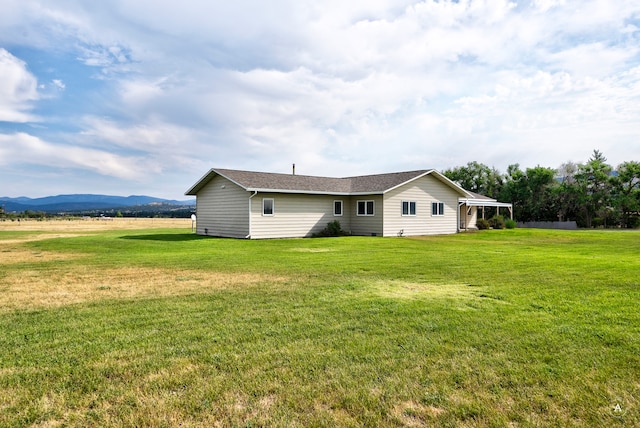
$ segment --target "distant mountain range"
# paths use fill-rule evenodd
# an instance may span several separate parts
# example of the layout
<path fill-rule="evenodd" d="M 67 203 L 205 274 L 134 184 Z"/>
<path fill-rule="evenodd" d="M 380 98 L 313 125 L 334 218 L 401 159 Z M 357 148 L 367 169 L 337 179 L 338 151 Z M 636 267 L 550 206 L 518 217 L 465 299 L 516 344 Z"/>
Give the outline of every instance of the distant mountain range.
<path fill-rule="evenodd" d="M 72 194 L 68 195 L 60 195 L 37 198 L 19 197 L 15 198 L 5 197 L 0 197 L 0 206 L 7 212 L 22 212 L 26 210 L 39 211 L 50 213 L 116 209 L 129 207 L 161 205 L 184 206 L 195 205 L 195 199 L 178 201 L 179 200 L 170 200 L 140 195 L 122 196 L 118 196 L 87 194 Z"/>

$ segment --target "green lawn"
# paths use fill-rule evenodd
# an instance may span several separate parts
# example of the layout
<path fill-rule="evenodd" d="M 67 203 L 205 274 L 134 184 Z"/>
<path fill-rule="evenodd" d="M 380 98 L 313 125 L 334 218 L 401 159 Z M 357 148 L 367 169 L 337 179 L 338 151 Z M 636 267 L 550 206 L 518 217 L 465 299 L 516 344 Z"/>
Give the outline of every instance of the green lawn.
<path fill-rule="evenodd" d="M 415 239 L 359 237 L 254 241 L 202 238 L 177 229 L 99 232 L 86 235 L 28 241 L 29 232 L 0 232 L 0 426 L 469 426 L 640 426 L 640 232 L 504 230 Z"/>

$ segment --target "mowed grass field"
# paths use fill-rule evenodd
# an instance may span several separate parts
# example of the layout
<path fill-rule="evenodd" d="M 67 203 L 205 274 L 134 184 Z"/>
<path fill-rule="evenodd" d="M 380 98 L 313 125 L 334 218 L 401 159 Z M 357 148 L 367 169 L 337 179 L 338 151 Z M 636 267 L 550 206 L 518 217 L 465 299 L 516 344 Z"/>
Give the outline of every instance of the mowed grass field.
<path fill-rule="evenodd" d="M 235 426 L 239 427 L 378 426 L 386 427 L 445 426 L 491 427 L 578 426 L 640 426 L 640 234 L 636 231 L 547 231 L 527 229 L 486 231 L 448 236 L 408 238 L 355 237 L 253 241 L 205 238 L 192 234 L 190 220 L 170 224 L 137 222 L 130 226 L 57 222 L 44 228 L 0 224 L 0 426 Z"/>

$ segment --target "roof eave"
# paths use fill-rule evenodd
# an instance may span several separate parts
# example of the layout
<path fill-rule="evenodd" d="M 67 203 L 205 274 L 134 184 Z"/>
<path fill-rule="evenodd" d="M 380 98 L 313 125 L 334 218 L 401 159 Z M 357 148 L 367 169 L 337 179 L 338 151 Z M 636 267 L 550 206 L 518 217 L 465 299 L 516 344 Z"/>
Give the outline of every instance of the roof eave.
<path fill-rule="evenodd" d="M 284 193 L 302 195 L 302 194 L 315 195 L 327 195 L 344 196 L 348 196 L 352 193 L 344 192 L 335 192 L 316 190 L 305 190 L 283 189 L 269 189 L 261 187 L 248 187 L 245 189 L 249 192 L 268 193 Z"/>
<path fill-rule="evenodd" d="M 185 192 L 185 195 L 192 196 L 197 196 L 198 191 L 211 180 L 216 173 L 214 169 L 211 169 L 206 173 L 190 188 Z"/>
<path fill-rule="evenodd" d="M 459 202 L 467 205 L 468 206 L 476 206 L 491 207 L 508 208 L 512 208 L 513 205 L 511 203 L 499 202 L 495 200 L 477 199 L 469 199 L 459 198 Z"/>
<path fill-rule="evenodd" d="M 247 187 L 236 181 L 230 178 L 223 173 L 220 172 L 214 168 L 212 168 L 185 193 L 185 195 L 192 196 L 197 196 L 197 193 L 209 182 L 217 175 L 223 177 L 233 183 L 237 185 L 243 189 L 247 190 Z"/>
<path fill-rule="evenodd" d="M 396 185 L 381 192 L 382 194 L 392 191 L 409 183 L 430 174 L 430 173 L 434 171 L 435 170 L 428 170 L 424 172 L 420 174 L 419 174 L 412 178 Z"/>
<path fill-rule="evenodd" d="M 405 185 L 413 181 L 428 175 L 433 175 L 437 179 L 441 181 L 442 183 L 455 190 L 460 194 L 468 198 L 473 196 L 466 190 L 451 180 L 443 174 L 434 169 L 431 169 L 406 181 L 384 191 L 383 193 L 386 193 Z"/>
<path fill-rule="evenodd" d="M 346 192 L 324 191 L 303 190 L 281 189 L 257 188 L 247 188 L 246 190 L 251 192 L 266 193 L 273 193 L 296 194 L 312 194 L 321 195 L 344 196 L 371 195 L 372 194 L 382 194 L 382 192 L 372 192 L 360 193 Z"/>

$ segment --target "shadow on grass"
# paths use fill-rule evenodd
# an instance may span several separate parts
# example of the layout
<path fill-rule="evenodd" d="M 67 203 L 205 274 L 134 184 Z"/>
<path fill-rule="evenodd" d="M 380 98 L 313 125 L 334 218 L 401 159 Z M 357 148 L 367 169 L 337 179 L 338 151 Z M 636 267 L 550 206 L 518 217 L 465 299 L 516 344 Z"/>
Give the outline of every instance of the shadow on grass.
<path fill-rule="evenodd" d="M 202 236 L 190 233 L 186 234 L 154 234 L 136 235 L 132 235 L 122 236 L 121 239 L 134 240 L 143 240 L 156 241 L 173 242 L 192 241 L 207 238 Z"/>

